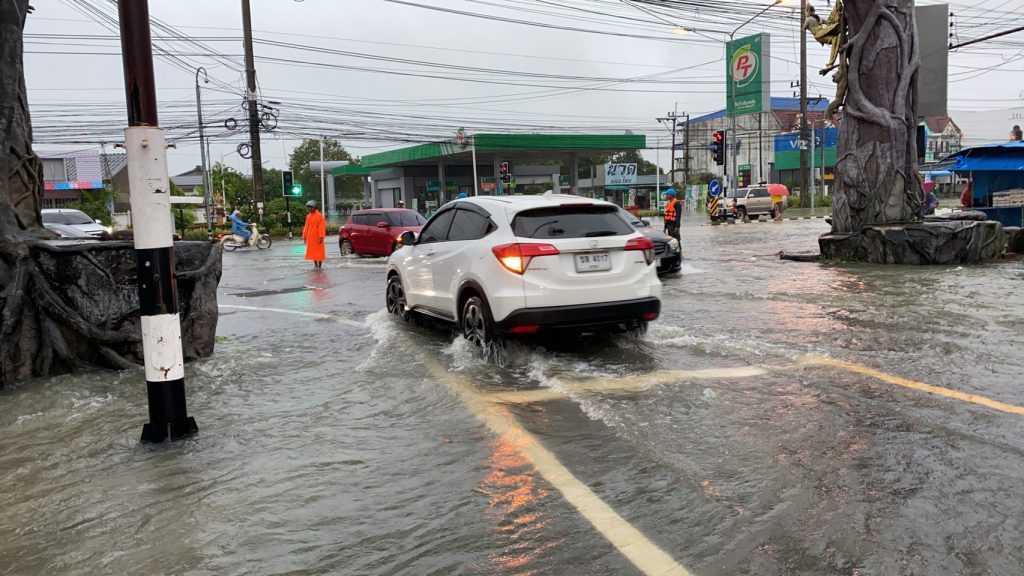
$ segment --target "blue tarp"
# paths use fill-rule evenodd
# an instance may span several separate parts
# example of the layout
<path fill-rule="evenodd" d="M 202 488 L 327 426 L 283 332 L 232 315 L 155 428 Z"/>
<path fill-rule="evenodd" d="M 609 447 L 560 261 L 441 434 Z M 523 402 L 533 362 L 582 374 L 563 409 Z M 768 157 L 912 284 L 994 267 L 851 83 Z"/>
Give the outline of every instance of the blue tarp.
<path fill-rule="evenodd" d="M 1022 149 L 1019 155 L 1007 155 L 1001 154 L 997 156 L 984 156 L 972 155 L 965 157 L 958 157 L 956 163 L 948 169 L 955 172 L 998 171 L 1020 171 L 1024 170 L 1024 149 Z"/>

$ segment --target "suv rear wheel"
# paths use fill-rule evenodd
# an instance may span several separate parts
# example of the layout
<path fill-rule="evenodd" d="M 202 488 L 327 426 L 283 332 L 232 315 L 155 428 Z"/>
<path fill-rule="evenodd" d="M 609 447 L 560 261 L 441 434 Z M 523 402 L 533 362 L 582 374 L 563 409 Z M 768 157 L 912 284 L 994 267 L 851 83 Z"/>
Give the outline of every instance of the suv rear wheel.
<path fill-rule="evenodd" d="M 464 338 L 472 344 L 484 349 L 495 340 L 494 326 L 490 311 L 486 303 L 481 297 L 474 295 L 467 299 L 463 307 L 461 324 Z"/>
<path fill-rule="evenodd" d="M 743 220 L 747 218 L 747 212 L 746 208 L 741 206 L 737 210 L 737 218 L 741 220 Z"/>

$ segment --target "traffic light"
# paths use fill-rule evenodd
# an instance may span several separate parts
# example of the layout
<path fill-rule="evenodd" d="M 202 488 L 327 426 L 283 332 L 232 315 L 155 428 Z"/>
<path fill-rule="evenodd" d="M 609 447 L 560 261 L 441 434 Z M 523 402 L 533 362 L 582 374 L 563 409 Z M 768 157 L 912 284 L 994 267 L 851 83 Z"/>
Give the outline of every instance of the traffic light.
<path fill-rule="evenodd" d="M 507 161 L 502 161 L 500 164 L 500 177 L 501 181 L 506 182 L 510 182 L 511 180 L 510 163 Z"/>
<path fill-rule="evenodd" d="M 293 180 L 293 175 L 292 171 L 287 170 L 282 172 L 282 185 L 283 195 L 293 197 L 302 195 L 302 188 L 301 184 L 295 183 Z"/>
<path fill-rule="evenodd" d="M 717 131 L 713 133 L 713 141 L 711 145 L 714 160 L 717 165 L 725 165 L 726 135 L 725 131 Z"/>

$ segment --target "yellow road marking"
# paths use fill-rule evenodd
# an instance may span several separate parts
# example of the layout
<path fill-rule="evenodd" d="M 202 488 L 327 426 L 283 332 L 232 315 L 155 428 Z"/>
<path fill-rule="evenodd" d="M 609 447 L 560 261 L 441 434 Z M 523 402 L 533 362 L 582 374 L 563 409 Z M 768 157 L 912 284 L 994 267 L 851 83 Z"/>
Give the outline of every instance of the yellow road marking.
<path fill-rule="evenodd" d="M 518 439 L 517 449 L 530 459 L 535 469 L 572 504 L 584 518 L 644 574 L 654 576 L 688 576 L 692 574 L 622 517 L 610 506 L 600 499 L 591 489 L 578 479 L 549 451 L 535 437 L 520 426 L 514 416 L 504 407 L 493 403 L 490 395 L 482 394 L 466 379 L 450 373 L 436 361 L 424 356 L 424 362 L 432 376 L 443 383 L 462 400 L 469 410 L 495 434 L 499 436 L 510 434 Z"/>
<path fill-rule="evenodd" d="M 480 420 L 497 436 L 512 434 L 518 439 L 517 448 L 532 461 L 534 468 L 573 505 L 584 518 L 643 573 L 649 576 L 693 576 L 690 572 L 633 526 L 580 481 L 549 451 L 531 434 L 521 427 L 506 407 L 496 404 L 486 395 L 480 392 L 466 379 L 450 373 L 439 363 L 420 350 L 420 355 L 432 376 L 441 382 L 465 404 L 472 414 Z M 285 309 L 220 305 L 225 308 L 281 313 L 335 320 L 344 323 L 355 323 L 336 316 Z"/>
<path fill-rule="evenodd" d="M 640 391 L 659 385 L 687 380 L 753 377 L 768 374 L 769 370 L 765 368 L 748 366 L 744 367 L 695 370 L 664 370 L 637 375 L 617 378 L 592 378 L 568 381 L 556 379 L 553 384 L 558 387 L 508 392 L 495 392 L 486 394 L 489 400 L 509 404 L 518 404 L 549 401 L 563 398 L 572 393 L 601 392 L 606 393 Z"/>
<path fill-rule="evenodd" d="M 811 355 L 798 359 L 798 364 L 807 365 L 824 365 L 843 369 L 852 372 L 866 375 L 899 386 L 938 395 L 979 405 L 1003 412 L 1020 415 L 1024 415 L 1024 406 L 1012 405 L 975 394 L 967 393 L 928 384 L 892 375 L 861 365 L 823 356 Z"/>

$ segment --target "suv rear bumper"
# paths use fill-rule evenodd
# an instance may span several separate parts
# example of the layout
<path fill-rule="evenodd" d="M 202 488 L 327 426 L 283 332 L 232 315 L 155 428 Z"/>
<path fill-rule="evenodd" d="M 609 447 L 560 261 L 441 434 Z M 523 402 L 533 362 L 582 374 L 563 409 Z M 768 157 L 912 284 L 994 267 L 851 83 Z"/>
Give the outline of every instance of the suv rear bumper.
<path fill-rule="evenodd" d="M 573 329 L 597 329 L 610 331 L 633 328 L 643 322 L 656 319 L 660 312 L 660 298 L 648 297 L 634 300 L 589 304 L 519 309 L 514 311 L 495 325 L 497 332 L 504 334 L 524 333 L 514 329 L 518 327 L 540 326 L 538 330 L 530 330 L 528 333 Z"/>

